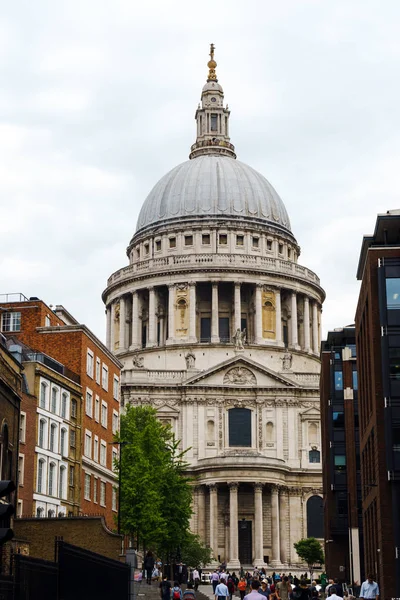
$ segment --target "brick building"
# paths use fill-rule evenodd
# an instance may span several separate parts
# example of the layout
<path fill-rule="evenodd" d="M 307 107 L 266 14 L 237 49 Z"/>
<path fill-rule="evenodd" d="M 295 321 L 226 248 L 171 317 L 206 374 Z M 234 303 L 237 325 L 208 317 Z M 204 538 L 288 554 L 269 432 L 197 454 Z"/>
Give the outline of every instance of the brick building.
<path fill-rule="evenodd" d="M 348 582 L 361 582 L 363 576 L 361 482 L 359 437 L 358 384 L 356 358 L 355 329 L 354 326 L 328 332 L 327 340 L 322 342 L 321 351 L 321 359 L 322 365 L 320 383 L 321 412 L 322 453 L 324 504 L 325 560 L 326 569 L 330 577 L 337 577 Z"/>
<path fill-rule="evenodd" d="M 0 298 L 0 308 L 2 312 L 1 330 L 6 337 L 14 337 L 30 347 L 37 353 L 43 353 L 60 363 L 75 374 L 79 375 L 83 398 L 81 451 L 82 455 L 81 496 L 80 505 L 82 513 L 90 515 L 99 514 L 104 515 L 107 525 L 113 529 L 117 507 L 116 478 L 113 467 L 113 462 L 117 455 L 117 449 L 112 443 L 119 426 L 119 385 L 121 364 L 93 333 L 84 325 L 79 323 L 61 306 L 52 309 L 36 297 L 28 299 L 21 294 L 16 297 L 4 296 Z"/>
<path fill-rule="evenodd" d="M 357 274 L 361 284 L 356 316 L 356 337 L 359 380 L 360 440 L 362 479 L 365 566 L 366 572 L 374 572 L 380 585 L 382 598 L 400 597 L 400 525 L 399 521 L 400 445 L 400 210 L 377 216 L 374 234 L 363 238 Z"/>

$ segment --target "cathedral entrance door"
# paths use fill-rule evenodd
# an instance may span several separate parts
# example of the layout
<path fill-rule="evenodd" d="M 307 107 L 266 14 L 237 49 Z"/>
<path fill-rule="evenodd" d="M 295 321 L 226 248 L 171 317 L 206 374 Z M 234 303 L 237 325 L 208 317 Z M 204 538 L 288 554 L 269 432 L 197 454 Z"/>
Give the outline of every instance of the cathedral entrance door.
<path fill-rule="evenodd" d="M 243 519 L 238 522 L 239 552 L 239 560 L 242 565 L 252 565 L 252 521 L 248 521 Z"/>

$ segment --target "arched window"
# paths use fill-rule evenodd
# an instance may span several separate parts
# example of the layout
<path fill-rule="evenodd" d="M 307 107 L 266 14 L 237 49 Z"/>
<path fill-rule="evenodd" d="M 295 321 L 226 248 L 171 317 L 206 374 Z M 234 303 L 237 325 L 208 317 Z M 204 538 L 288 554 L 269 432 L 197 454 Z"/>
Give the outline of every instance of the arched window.
<path fill-rule="evenodd" d="M 64 428 L 61 429 L 60 440 L 60 454 L 63 456 L 67 456 L 66 447 L 66 438 L 67 430 Z"/>
<path fill-rule="evenodd" d="M 268 422 L 266 425 L 266 442 L 274 442 L 274 426 L 272 422 Z"/>
<path fill-rule="evenodd" d="M 208 420 L 207 425 L 207 440 L 210 441 L 214 441 L 215 433 L 215 424 L 213 420 Z"/>
<path fill-rule="evenodd" d="M 320 496 L 314 495 L 309 498 L 307 502 L 307 537 L 324 538 L 324 526 L 323 522 L 324 518 L 323 513 L 323 501 Z"/>
<path fill-rule="evenodd" d="M 38 463 L 37 482 L 37 489 L 38 493 L 42 493 L 43 489 L 44 469 L 44 463 L 45 463 L 44 459 L 40 459 Z"/>
<path fill-rule="evenodd" d="M 57 406 L 58 392 L 57 388 L 54 388 L 53 386 L 52 391 L 51 410 L 53 413 L 57 413 Z"/>
<path fill-rule="evenodd" d="M 36 511 L 36 515 L 39 519 L 40 518 L 43 516 L 44 511 L 43 507 L 38 507 Z"/>
<path fill-rule="evenodd" d="M 50 518 L 54 518 L 55 516 L 55 511 L 51 509 L 49 509 L 48 512 L 48 517 Z"/>
<path fill-rule="evenodd" d="M 48 488 L 48 493 L 51 497 L 52 496 L 54 495 L 55 475 L 55 465 L 54 463 L 50 463 L 49 469 Z"/>
<path fill-rule="evenodd" d="M 62 465 L 60 468 L 59 477 L 59 497 L 62 499 L 66 498 L 65 497 L 65 486 L 66 470 L 65 466 Z"/>
<path fill-rule="evenodd" d="M 46 427 L 46 423 L 45 419 L 40 419 L 39 424 L 39 435 L 38 444 L 41 448 L 45 448 L 45 437 Z"/>
<path fill-rule="evenodd" d="M 57 430 L 57 425 L 53 423 L 51 424 L 50 435 L 50 451 L 55 452 L 56 452 L 56 448 Z"/>
<path fill-rule="evenodd" d="M 229 416 L 229 446 L 238 447 L 251 447 L 251 410 L 244 408 L 234 408 L 229 410 L 228 414 Z"/>
<path fill-rule="evenodd" d="M 318 442 L 318 428 L 317 424 L 312 422 L 313 423 L 309 423 L 308 430 L 308 435 L 309 443 L 312 444 L 317 444 Z"/>
<path fill-rule="evenodd" d="M 46 408 L 46 402 L 47 388 L 47 384 L 43 382 L 42 381 L 40 388 L 40 408 Z"/>
<path fill-rule="evenodd" d="M 62 395 L 61 406 L 61 416 L 62 418 L 66 418 L 67 412 L 67 393 L 65 392 L 64 391 Z"/>
<path fill-rule="evenodd" d="M 309 462 L 312 463 L 320 463 L 320 451 L 319 451 L 316 449 L 312 449 L 309 453 Z"/>

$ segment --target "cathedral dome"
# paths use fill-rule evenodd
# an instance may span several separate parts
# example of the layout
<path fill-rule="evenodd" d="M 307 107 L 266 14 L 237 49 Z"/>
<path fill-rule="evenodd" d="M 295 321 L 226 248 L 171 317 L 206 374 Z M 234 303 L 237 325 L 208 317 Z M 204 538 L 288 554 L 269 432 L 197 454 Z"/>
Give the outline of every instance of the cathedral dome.
<path fill-rule="evenodd" d="M 177 166 L 159 180 L 146 199 L 140 212 L 137 224 L 137 232 L 144 230 L 151 226 L 182 219 L 211 217 L 224 219 L 231 218 L 238 218 L 271 224 L 291 232 L 289 217 L 283 202 L 273 187 L 262 175 L 246 164 L 227 156 L 208 154 L 187 161 Z"/>

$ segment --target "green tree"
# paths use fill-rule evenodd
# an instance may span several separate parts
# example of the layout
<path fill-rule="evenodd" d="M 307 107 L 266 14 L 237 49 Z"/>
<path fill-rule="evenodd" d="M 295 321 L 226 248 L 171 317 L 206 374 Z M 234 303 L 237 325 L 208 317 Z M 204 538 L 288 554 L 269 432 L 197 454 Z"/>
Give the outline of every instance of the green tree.
<path fill-rule="evenodd" d="M 315 538 L 311 537 L 302 539 L 294 544 L 294 547 L 298 555 L 303 561 L 307 563 L 310 573 L 311 581 L 313 577 L 313 571 L 314 567 L 318 564 L 320 565 L 324 563 L 324 554 L 320 542 Z"/>
<path fill-rule="evenodd" d="M 199 568 L 204 567 L 212 561 L 212 553 L 211 548 L 203 544 L 198 535 L 188 532 L 184 541 L 183 542 L 181 550 L 182 561 L 189 566 Z"/>

